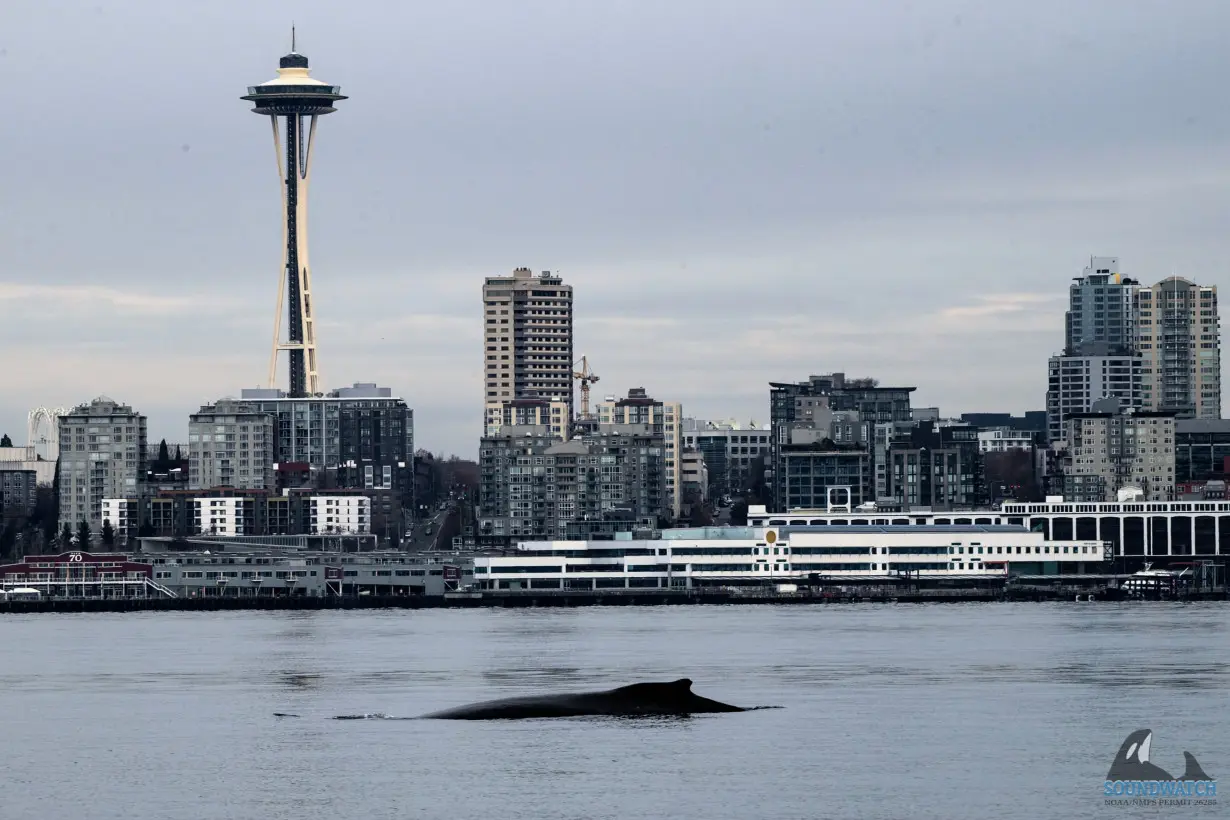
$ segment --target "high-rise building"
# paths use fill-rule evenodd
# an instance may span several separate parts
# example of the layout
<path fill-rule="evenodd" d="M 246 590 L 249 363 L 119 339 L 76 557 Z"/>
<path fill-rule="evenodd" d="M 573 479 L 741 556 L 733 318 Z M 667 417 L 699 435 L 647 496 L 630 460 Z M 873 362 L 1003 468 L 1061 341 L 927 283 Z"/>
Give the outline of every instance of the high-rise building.
<path fill-rule="evenodd" d="M 1135 296 L 1140 284 L 1132 279 L 1120 276 L 1118 257 L 1093 257 L 1080 278 L 1076 277 L 1070 288 L 1070 302 L 1066 317 L 1066 337 L 1064 353 L 1069 356 L 1100 355 L 1120 355 L 1133 352 L 1136 342 L 1136 325 Z"/>
<path fill-rule="evenodd" d="M 536 277 L 529 268 L 517 268 L 511 276 L 488 277 L 483 284 L 484 331 L 484 430 L 487 435 L 495 435 L 503 421 L 503 404 L 518 399 L 534 398 L 563 403 L 568 409 L 565 427 L 570 426 L 573 406 L 573 289 L 558 276 L 545 271 Z"/>
<path fill-rule="evenodd" d="M 59 517 L 61 522 L 74 525 L 85 520 L 96 533 L 100 527 L 103 498 L 138 497 L 146 470 L 147 421 L 145 416 L 106 397 L 98 397 L 88 404 L 79 405 L 59 417 Z"/>
<path fill-rule="evenodd" d="M 292 52 L 280 58 L 277 78 L 247 89 L 249 93 L 241 98 L 254 104 L 254 113 L 271 117 L 280 178 L 283 190 L 283 261 L 269 372 L 269 388 L 274 386 L 278 351 L 289 351 L 289 396 L 295 398 L 318 394 L 318 368 L 308 249 L 307 214 L 308 191 L 318 116 L 335 112 L 333 104 L 347 98 L 340 94 L 340 87 L 327 84 L 309 76 L 309 62 L 307 57 L 294 51 L 292 34 Z M 281 328 L 284 299 L 287 313 L 286 341 L 282 341 Z"/>
<path fill-rule="evenodd" d="M 1070 414 L 1090 412 L 1093 402 L 1106 397 L 1118 398 L 1128 407 L 1142 407 L 1142 363 L 1137 346 L 1138 324 L 1137 295 L 1141 287 L 1136 280 L 1120 275 L 1118 257 L 1092 257 L 1082 276 L 1075 278 L 1069 290 L 1069 308 L 1066 314 L 1065 346 L 1062 354 L 1051 357 L 1048 364 L 1047 429 L 1051 441 L 1058 441 L 1063 433 L 1064 421 Z"/>
<path fill-rule="evenodd" d="M 271 489 L 275 488 L 274 473 L 275 420 L 273 414 L 252 410 L 249 404 L 225 399 L 203 407 L 189 418 L 189 477 L 188 488 L 193 490 L 226 487 L 241 489 Z"/>
<path fill-rule="evenodd" d="M 1143 359 L 1143 403 L 1145 407 L 1162 412 L 1173 412 L 1180 418 L 1216 419 L 1221 417 L 1220 360 L 1220 334 L 1216 286 L 1199 285 L 1175 275 L 1149 288 L 1141 289 L 1138 295 L 1139 321 L 1139 346 Z"/>
<path fill-rule="evenodd" d="M 1049 439 L 1055 443 L 1062 439 L 1065 420 L 1072 414 L 1092 412 L 1093 403 L 1104 398 L 1116 398 L 1126 407 L 1140 408 L 1144 406 L 1142 387 L 1144 378 L 1142 357 L 1135 352 L 1129 351 L 1120 355 L 1062 355 L 1050 357 L 1048 364 L 1047 414 Z"/>
<path fill-rule="evenodd" d="M 875 379 L 846 379 L 844 372 L 825 375 L 814 375 L 803 383 L 770 383 L 770 405 L 772 429 L 769 464 L 772 484 L 772 510 L 785 512 L 788 508 L 784 450 L 785 445 L 812 447 L 822 444 L 823 436 L 814 444 L 797 442 L 791 431 L 797 428 L 826 430 L 833 420 L 832 413 L 856 412 L 860 422 L 870 423 L 878 431 L 882 425 L 893 426 L 899 423 L 909 425 L 912 421 L 910 395 L 916 387 L 880 387 Z M 882 469 L 880 458 L 883 451 L 877 431 L 875 455 L 867 469 L 872 471 L 871 489 L 865 494 L 872 497 L 881 482 L 874 477 Z M 854 473 L 854 468 L 844 464 L 842 469 L 848 476 Z"/>
<path fill-rule="evenodd" d="M 651 431 L 662 435 L 663 439 L 666 480 L 666 493 L 670 503 L 673 517 L 679 518 L 682 507 L 682 412 L 680 403 L 660 401 L 647 396 L 645 388 L 631 388 L 626 398 L 620 399 L 611 396 L 595 405 L 599 425 L 647 425 Z"/>

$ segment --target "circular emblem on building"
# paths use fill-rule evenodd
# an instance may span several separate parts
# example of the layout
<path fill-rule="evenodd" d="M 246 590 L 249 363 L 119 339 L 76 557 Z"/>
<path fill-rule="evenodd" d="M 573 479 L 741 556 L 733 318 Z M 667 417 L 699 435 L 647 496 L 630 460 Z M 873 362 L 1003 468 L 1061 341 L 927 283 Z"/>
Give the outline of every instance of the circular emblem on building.
<path fill-rule="evenodd" d="M 774 530 L 770 530 L 766 532 L 765 539 L 767 543 L 771 544 L 775 543 L 777 539 L 777 535 Z"/>

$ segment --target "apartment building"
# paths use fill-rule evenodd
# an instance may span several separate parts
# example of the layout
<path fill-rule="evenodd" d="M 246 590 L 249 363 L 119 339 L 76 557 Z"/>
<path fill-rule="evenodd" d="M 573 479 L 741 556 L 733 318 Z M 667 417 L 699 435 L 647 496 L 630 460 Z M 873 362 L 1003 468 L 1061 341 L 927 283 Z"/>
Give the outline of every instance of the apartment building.
<path fill-rule="evenodd" d="M 1217 419 L 1221 417 L 1220 354 L 1219 318 L 1216 286 L 1199 285 L 1176 275 L 1138 293 L 1139 327 L 1138 345 L 1143 358 L 1143 405 L 1158 412 L 1174 412 L 1178 418 Z"/>
<path fill-rule="evenodd" d="M 188 489 L 203 489 L 226 486 L 242 489 L 271 489 L 275 487 L 274 474 L 276 427 L 275 416 L 271 413 L 252 409 L 250 404 L 225 398 L 212 405 L 206 405 L 189 417 L 189 440 L 188 444 L 189 468 Z"/>
<path fill-rule="evenodd" d="M 102 500 L 106 498 L 138 496 L 146 472 L 147 420 L 145 416 L 104 396 L 76 407 L 59 417 L 59 517 L 61 522 L 75 527 L 79 522 L 87 522 L 96 533 L 101 527 Z"/>
<path fill-rule="evenodd" d="M 682 408 L 679 402 L 659 401 L 648 396 L 644 388 L 630 388 L 626 397 L 621 399 L 609 396 L 603 401 L 596 404 L 594 409 L 599 425 L 646 425 L 652 432 L 661 434 L 663 440 L 666 487 L 666 493 L 670 503 L 673 517 L 678 518 L 682 507 L 682 463 L 680 455 L 682 451 Z"/>
<path fill-rule="evenodd" d="M 563 442 L 545 427 L 506 427 L 496 435 L 482 438 L 480 449 L 479 540 L 488 546 L 507 546 L 520 539 L 546 537 L 562 539 L 580 539 L 657 525 L 659 520 L 670 515 L 670 500 L 666 493 L 663 435 L 644 424 L 612 424 Z"/>
<path fill-rule="evenodd" d="M 1063 496 L 1069 502 L 1108 502 L 1117 500 L 1119 490 L 1129 487 L 1140 488 L 1149 501 L 1168 501 L 1173 499 L 1175 488 L 1175 418 L 1174 413 L 1123 408 L 1114 398 L 1096 402 L 1092 412 L 1072 414 L 1065 422 L 1064 441 L 1068 444 L 1063 456 Z"/>
<path fill-rule="evenodd" d="M 516 399 L 534 398 L 563 403 L 567 408 L 565 427 L 571 423 L 573 403 L 573 289 L 547 270 L 536 276 L 529 268 L 518 268 L 509 276 L 487 277 L 483 286 L 484 344 L 484 431 L 493 435 L 504 421 L 503 405 Z"/>

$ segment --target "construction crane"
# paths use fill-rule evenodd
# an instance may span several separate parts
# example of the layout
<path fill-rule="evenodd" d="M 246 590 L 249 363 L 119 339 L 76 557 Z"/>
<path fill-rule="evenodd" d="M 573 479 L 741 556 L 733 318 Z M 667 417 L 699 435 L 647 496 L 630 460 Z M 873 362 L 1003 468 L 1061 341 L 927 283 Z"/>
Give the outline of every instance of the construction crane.
<path fill-rule="evenodd" d="M 582 356 L 579 362 L 574 362 L 574 367 L 580 364 L 580 369 L 573 372 L 573 378 L 580 382 L 581 398 L 581 407 L 580 418 L 590 418 L 589 402 L 590 384 L 599 381 L 599 377 L 589 368 L 586 356 Z"/>

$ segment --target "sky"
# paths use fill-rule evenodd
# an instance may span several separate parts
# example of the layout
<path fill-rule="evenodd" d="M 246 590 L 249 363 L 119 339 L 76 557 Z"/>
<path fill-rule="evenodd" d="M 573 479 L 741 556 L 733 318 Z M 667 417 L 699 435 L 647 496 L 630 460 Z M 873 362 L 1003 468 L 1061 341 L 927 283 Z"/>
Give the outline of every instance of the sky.
<path fill-rule="evenodd" d="M 191 411 L 266 380 L 280 265 L 281 205 L 269 125 L 238 97 L 273 76 L 294 24 L 313 73 L 350 97 L 319 124 L 310 198 L 311 256 L 321 378 L 328 389 L 367 380 L 391 387 L 415 409 L 417 447 L 473 458 L 483 420 L 482 279 L 521 267 L 557 272 L 575 289 L 575 349 L 600 377 L 596 397 L 643 386 L 652 397 L 681 402 L 686 416 L 768 423 L 768 384 L 837 371 L 917 388 L 913 402 L 948 413 L 1043 409 L 1048 356 L 1062 348 L 1067 286 L 1093 255 L 1118 255 L 1123 273 L 1149 283 L 1172 273 L 1224 287 L 1230 264 L 1230 109 L 1224 101 L 1230 5 L 1217 0 L 1053 2 L 671 0 L 406 3 L 383 0 L 174 3 L 7 0 L 0 9 L 0 77 L 6 92 L 0 133 L 0 430 L 23 444 L 30 408 L 77 404 L 105 394 L 148 415 L 150 440 L 184 441 Z"/>

